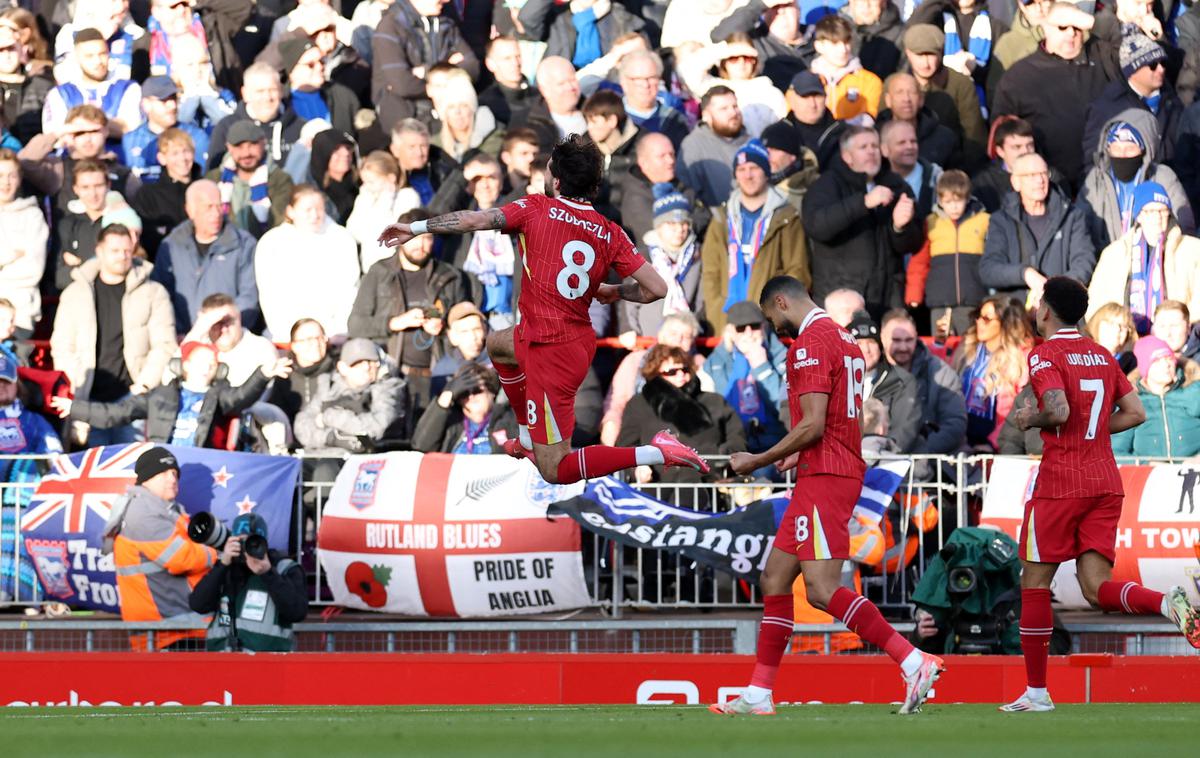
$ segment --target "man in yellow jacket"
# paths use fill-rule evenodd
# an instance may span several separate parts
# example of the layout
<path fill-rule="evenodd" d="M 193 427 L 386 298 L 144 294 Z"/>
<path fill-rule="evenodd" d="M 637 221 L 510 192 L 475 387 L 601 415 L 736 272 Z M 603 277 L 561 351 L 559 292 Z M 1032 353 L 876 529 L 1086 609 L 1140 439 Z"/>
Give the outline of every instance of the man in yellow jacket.
<path fill-rule="evenodd" d="M 115 506 L 104 529 L 104 547 L 113 552 L 123 621 L 138 622 L 192 618 L 201 621 L 189 608 L 188 599 L 192 588 L 214 565 L 217 555 L 213 549 L 193 542 L 187 536 L 189 517 L 177 500 L 179 489 L 179 466 L 174 456 L 164 447 L 154 447 L 142 454 L 135 464 L 136 482 Z M 155 648 L 167 647 L 191 637 L 204 638 L 204 629 L 193 632 L 162 632 L 154 636 Z M 145 649 L 147 645 L 144 635 L 130 635 L 133 649 Z"/>

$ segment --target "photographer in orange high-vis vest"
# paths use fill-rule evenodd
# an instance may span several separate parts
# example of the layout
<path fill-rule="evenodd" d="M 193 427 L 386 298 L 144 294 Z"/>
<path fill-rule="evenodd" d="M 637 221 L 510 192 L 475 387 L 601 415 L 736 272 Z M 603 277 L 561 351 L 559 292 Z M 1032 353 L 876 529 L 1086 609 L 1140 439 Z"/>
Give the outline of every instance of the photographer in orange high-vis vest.
<path fill-rule="evenodd" d="M 104 530 L 104 549 L 113 553 L 123 621 L 132 622 L 167 620 L 206 620 L 190 611 L 188 600 L 192 588 L 214 565 L 217 555 L 213 549 L 193 542 L 186 536 L 190 517 L 176 500 L 179 490 L 179 466 L 174 456 L 164 447 L 154 447 L 142 454 L 135 463 L 136 482 L 115 505 Z M 192 631 L 159 632 L 154 635 L 154 648 L 203 648 L 204 629 Z M 130 641 L 135 650 L 148 648 L 145 634 L 133 634 Z"/>

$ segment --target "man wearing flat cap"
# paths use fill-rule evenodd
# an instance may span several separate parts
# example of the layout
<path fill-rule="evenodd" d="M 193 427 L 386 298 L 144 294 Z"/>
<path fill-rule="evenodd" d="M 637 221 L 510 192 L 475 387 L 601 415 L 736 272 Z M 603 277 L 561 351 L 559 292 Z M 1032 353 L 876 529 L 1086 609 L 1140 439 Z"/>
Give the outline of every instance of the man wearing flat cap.
<path fill-rule="evenodd" d="M 1033 126 L 1037 143 L 1047 162 L 1062 173 L 1072 194 L 1079 186 L 1084 176 L 1084 155 L 1080 138 L 1085 128 L 1088 104 L 1098 97 L 1108 82 L 1119 78 L 1119 72 L 1108 69 L 1116 56 L 1106 54 L 1104 43 L 1087 35 L 1094 25 L 1094 17 L 1068 2 L 1059 1 L 1052 5 L 1042 25 L 1044 40 L 1036 52 L 1014 64 L 1002 77 L 996 90 L 992 110 L 993 118 L 1008 114 L 1025 119 Z"/>
<path fill-rule="evenodd" d="M 937 117 L 940 122 L 955 132 L 963 146 L 965 160 L 968 165 L 984 161 L 987 128 L 983 121 L 979 99 L 974 81 L 969 77 L 944 65 L 945 34 L 939 27 L 929 24 L 914 24 L 907 29 L 903 37 L 903 45 L 909 71 L 913 74 L 924 97 L 925 104 Z"/>
<path fill-rule="evenodd" d="M 283 169 L 275 164 L 267 153 L 267 136 L 262 127 L 249 118 L 231 124 L 226 136 L 226 152 L 220 166 L 207 173 L 207 178 L 217 183 L 223 208 L 232 223 L 258 239 L 269 229 L 283 222 L 294 183 Z"/>

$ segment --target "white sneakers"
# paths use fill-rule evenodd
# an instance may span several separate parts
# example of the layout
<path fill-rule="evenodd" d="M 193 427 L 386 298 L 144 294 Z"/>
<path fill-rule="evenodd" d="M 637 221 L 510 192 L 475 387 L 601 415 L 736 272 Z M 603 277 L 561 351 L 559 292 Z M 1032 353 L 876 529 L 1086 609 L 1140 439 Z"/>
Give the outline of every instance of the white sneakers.
<path fill-rule="evenodd" d="M 1026 693 L 1013 702 L 999 707 L 999 710 L 1003 712 L 1047 712 L 1055 710 L 1055 706 L 1048 695 L 1044 698 L 1032 698 Z"/>
<path fill-rule="evenodd" d="M 747 701 L 744 695 L 740 695 L 735 699 L 724 703 L 712 704 L 708 708 L 710 712 L 720 715 L 749 715 L 768 716 L 776 714 L 771 695 L 767 694 L 763 700 L 756 702 Z"/>
<path fill-rule="evenodd" d="M 928 653 L 921 652 L 922 660 L 921 665 L 913 675 L 904 677 L 906 685 L 906 698 L 898 713 L 902 715 L 918 714 L 931 688 L 945 668 L 943 659 Z"/>

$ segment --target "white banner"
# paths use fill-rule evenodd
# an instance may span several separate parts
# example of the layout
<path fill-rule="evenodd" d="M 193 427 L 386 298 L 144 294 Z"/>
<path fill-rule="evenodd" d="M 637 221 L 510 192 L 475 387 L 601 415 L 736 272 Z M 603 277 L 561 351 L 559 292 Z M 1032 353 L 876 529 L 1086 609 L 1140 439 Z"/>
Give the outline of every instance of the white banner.
<path fill-rule="evenodd" d="M 1193 604 L 1200 603 L 1200 563 L 1195 549 L 1200 542 L 1200 513 L 1195 510 L 1193 491 L 1200 480 L 1200 470 L 1190 465 L 1163 465 L 1149 466 L 1119 466 L 1125 492 L 1124 505 L 1117 532 L 1117 555 L 1113 579 L 1138 582 L 1156 591 L 1165 591 L 1174 585 L 1184 586 Z M 1032 490 L 1039 462 L 1031 459 L 998 457 L 993 462 L 982 510 L 981 525 L 998 527 L 1017 539 L 1025 504 Z M 1068 607 L 1087 607 L 1076 578 L 1074 560 L 1060 566 L 1052 588 L 1057 601 Z"/>
<path fill-rule="evenodd" d="M 537 613 L 582 607 L 591 604 L 584 579 L 578 525 L 568 517 L 547 518 L 546 505 L 581 493 L 584 485 L 557 486 L 546 484 L 531 462 L 495 455 L 454 455 L 399 452 L 379 455 L 353 455 L 342 467 L 326 502 L 318 532 L 318 553 L 336 602 L 349 607 L 418 616 L 471 617 Z"/>

